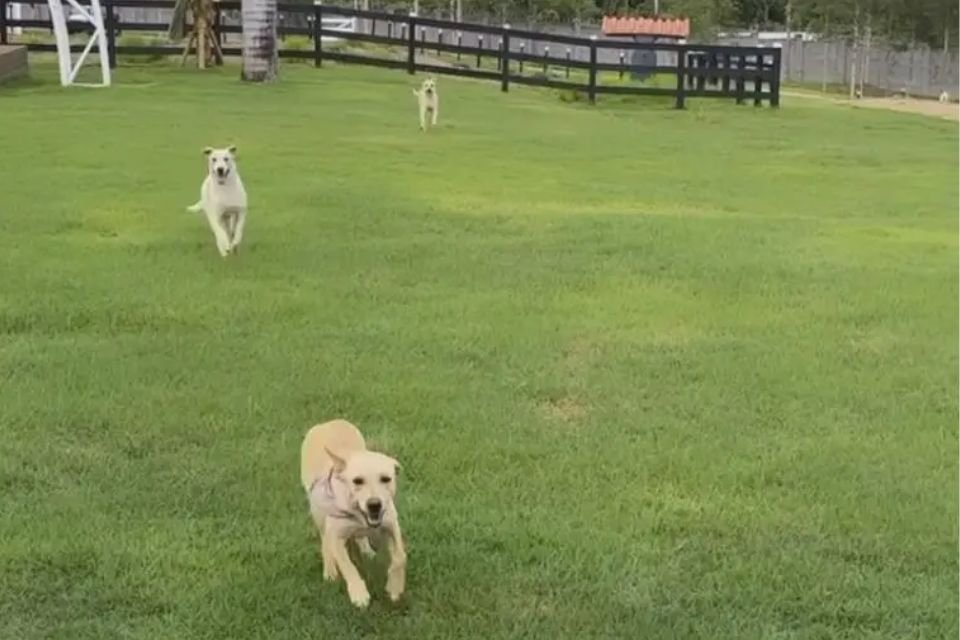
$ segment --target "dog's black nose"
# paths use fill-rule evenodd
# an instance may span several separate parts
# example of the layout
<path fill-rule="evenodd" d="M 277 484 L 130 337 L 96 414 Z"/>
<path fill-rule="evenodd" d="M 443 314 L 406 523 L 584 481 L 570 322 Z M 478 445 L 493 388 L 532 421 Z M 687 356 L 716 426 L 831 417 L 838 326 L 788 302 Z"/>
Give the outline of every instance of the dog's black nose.
<path fill-rule="evenodd" d="M 382 501 L 376 498 L 372 498 L 367 501 L 366 505 L 368 512 L 372 515 L 377 515 L 381 512 L 382 508 Z"/>

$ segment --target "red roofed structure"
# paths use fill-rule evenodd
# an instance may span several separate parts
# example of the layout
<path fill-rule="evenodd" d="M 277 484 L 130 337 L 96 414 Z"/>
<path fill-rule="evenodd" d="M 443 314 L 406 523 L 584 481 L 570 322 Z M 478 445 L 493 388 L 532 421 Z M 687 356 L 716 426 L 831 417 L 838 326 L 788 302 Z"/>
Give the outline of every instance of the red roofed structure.
<path fill-rule="evenodd" d="M 602 21 L 601 30 L 604 37 L 614 41 L 630 40 L 635 43 L 663 43 L 684 44 L 690 33 L 690 18 L 677 18 L 666 16 L 657 16 L 651 17 L 637 16 L 629 17 L 605 16 Z M 662 68 L 671 68 L 677 65 L 677 52 L 667 50 L 647 49 L 631 47 L 629 67 L 632 79 L 643 81 L 652 73 Z M 620 63 L 624 62 L 625 52 L 620 53 Z"/>
<path fill-rule="evenodd" d="M 648 17 L 628 17 L 604 16 L 602 23 L 602 33 L 606 36 L 645 36 L 659 38 L 685 39 L 689 37 L 690 29 L 690 18 Z"/>

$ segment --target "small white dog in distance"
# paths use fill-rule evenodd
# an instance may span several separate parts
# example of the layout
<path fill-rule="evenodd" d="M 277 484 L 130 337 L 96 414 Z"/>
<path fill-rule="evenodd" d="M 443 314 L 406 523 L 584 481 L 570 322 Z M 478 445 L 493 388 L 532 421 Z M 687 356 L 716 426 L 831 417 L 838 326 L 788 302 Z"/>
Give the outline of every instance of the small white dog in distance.
<path fill-rule="evenodd" d="M 941 103 L 945 103 L 949 102 L 949 93 L 946 91 L 942 91 L 938 97 L 938 101 Z"/>
<path fill-rule="evenodd" d="M 422 131 L 426 131 L 427 127 L 427 116 L 430 115 L 430 126 L 433 127 L 437 126 L 439 114 L 439 97 L 436 85 L 436 80 L 432 78 L 424 80 L 420 89 L 413 89 L 414 94 L 418 100 L 419 117 L 420 127 Z"/>
<path fill-rule="evenodd" d="M 193 212 L 204 212 L 215 237 L 218 250 L 221 256 L 225 257 L 236 250 L 242 240 L 247 210 L 247 196 L 237 169 L 235 145 L 224 149 L 215 149 L 208 146 L 204 151 L 208 164 L 208 174 L 202 184 L 200 200 L 187 209 Z"/>
<path fill-rule="evenodd" d="M 397 488 L 396 478 L 399 467 L 397 461 L 383 454 L 369 451 L 361 434 L 355 426 L 344 420 L 335 420 L 312 427 L 306 434 L 301 449 L 301 482 L 307 494 L 311 515 L 320 534 L 324 579 L 335 582 L 340 576 L 344 577 L 350 601 L 361 609 L 369 604 L 370 596 L 366 585 L 349 555 L 347 544 L 352 540 L 363 555 L 370 557 L 375 554 L 368 538 L 373 537 L 385 540 L 390 556 L 385 592 L 393 602 L 399 600 L 405 589 L 406 554 L 394 500 Z"/>

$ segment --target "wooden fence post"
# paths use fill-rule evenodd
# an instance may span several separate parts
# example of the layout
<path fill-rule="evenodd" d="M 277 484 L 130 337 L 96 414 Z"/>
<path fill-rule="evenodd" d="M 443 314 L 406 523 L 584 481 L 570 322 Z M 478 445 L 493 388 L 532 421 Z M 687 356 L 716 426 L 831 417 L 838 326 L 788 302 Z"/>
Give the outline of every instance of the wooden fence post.
<path fill-rule="evenodd" d="M 4 45 L 8 43 L 7 24 L 7 4 L 6 0 L 0 0 L 0 44 Z"/>
<path fill-rule="evenodd" d="M 731 58 L 729 52 L 724 55 L 723 69 L 724 67 L 725 74 L 722 79 L 722 90 L 724 94 L 728 94 L 730 90 L 730 81 L 729 70 L 731 66 Z"/>
<path fill-rule="evenodd" d="M 685 107 L 686 85 L 686 68 L 687 48 L 681 44 L 677 51 L 678 58 L 677 63 L 677 73 L 676 96 L 675 109 L 682 109 Z"/>
<path fill-rule="evenodd" d="M 589 53 L 589 73 L 588 96 L 589 102 L 593 105 L 596 101 L 597 61 L 597 36 L 593 34 L 590 38 Z"/>
<path fill-rule="evenodd" d="M 770 88 L 771 93 L 770 102 L 771 107 L 780 107 L 780 91 L 782 54 L 780 49 L 775 49 L 773 53 L 773 73 Z"/>
<path fill-rule="evenodd" d="M 743 104 L 745 91 L 745 79 L 743 73 L 746 67 L 746 56 L 745 51 L 741 49 L 737 54 L 738 60 L 737 67 L 739 72 L 736 79 L 736 104 Z"/>
<path fill-rule="evenodd" d="M 105 24 L 108 52 L 109 68 L 116 68 L 117 63 L 116 44 L 116 18 L 114 11 L 112 0 L 105 0 L 103 4 L 103 8 L 105 12 Z"/>
<path fill-rule="evenodd" d="M 322 0 L 315 0 L 314 5 L 314 22 L 313 26 L 314 48 L 314 63 L 317 68 L 322 67 L 322 23 L 323 17 L 322 4 Z"/>
<path fill-rule="evenodd" d="M 501 88 L 502 92 L 509 92 L 509 85 L 510 35 L 509 33 L 510 25 L 506 23 L 503 27 L 503 31 L 501 51 Z"/>
<path fill-rule="evenodd" d="M 415 73 L 416 37 L 416 18 L 414 13 L 411 13 L 408 18 L 407 24 L 408 48 L 407 68 L 408 74 L 412 75 Z"/>
<path fill-rule="evenodd" d="M 762 95 L 763 77 L 764 55 L 758 52 L 755 57 L 754 95 L 754 106 L 761 106 L 762 102 L 761 93 Z"/>

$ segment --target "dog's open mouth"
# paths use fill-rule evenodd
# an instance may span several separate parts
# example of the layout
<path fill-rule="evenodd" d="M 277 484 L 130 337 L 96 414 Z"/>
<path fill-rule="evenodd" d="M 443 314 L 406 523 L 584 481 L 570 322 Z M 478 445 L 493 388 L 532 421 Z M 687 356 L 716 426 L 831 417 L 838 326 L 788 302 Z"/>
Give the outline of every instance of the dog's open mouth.
<path fill-rule="evenodd" d="M 362 511 L 362 515 L 364 520 L 368 527 L 373 528 L 377 528 L 381 526 L 383 521 L 382 514 L 374 516 L 370 514 L 365 511 Z"/>

